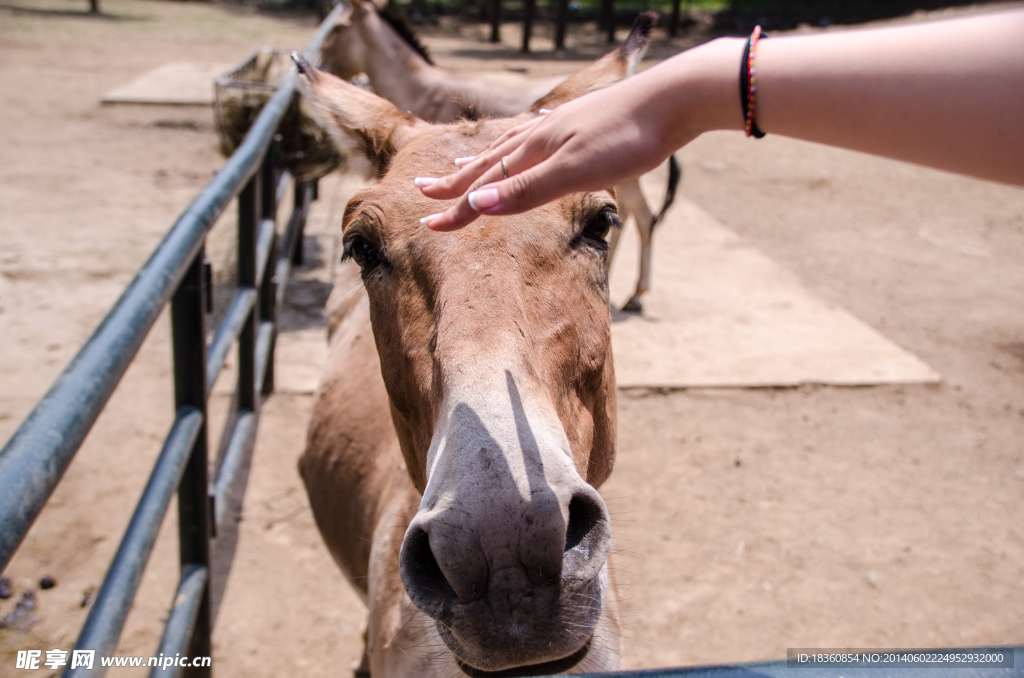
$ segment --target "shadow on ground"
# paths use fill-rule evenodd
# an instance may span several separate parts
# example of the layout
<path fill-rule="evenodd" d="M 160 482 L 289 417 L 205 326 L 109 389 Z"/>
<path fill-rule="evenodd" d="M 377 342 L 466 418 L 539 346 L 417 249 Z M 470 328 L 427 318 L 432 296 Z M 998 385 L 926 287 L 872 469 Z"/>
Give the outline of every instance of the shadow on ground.
<path fill-rule="evenodd" d="M 9 12 L 16 15 L 24 15 L 42 17 L 78 18 L 100 21 L 152 21 L 153 17 L 114 14 L 101 12 L 97 13 L 91 12 L 84 2 L 80 9 L 59 9 L 24 7 L 0 2 L 0 10 Z"/>
<path fill-rule="evenodd" d="M 326 326 L 324 311 L 333 283 L 328 280 L 322 280 L 311 275 L 326 265 L 324 248 L 319 239 L 314 237 L 305 237 L 303 241 L 303 263 L 294 269 L 295 275 L 289 283 L 279 317 L 278 332 L 290 332 Z"/>

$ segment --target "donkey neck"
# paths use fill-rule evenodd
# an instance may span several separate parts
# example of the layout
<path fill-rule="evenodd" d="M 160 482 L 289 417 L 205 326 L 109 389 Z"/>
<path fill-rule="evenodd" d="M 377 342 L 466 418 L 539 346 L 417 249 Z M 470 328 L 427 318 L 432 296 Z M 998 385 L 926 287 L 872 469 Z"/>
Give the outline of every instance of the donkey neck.
<path fill-rule="evenodd" d="M 368 23 L 363 32 L 368 47 L 365 68 L 367 74 L 376 93 L 394 103 L 404 110 L 410 110 L 413 103 L 427 93 L 429 78 L 423 76 L 434 68 L 383 21 L 377 16 L 374 21 Z"/>
<path fill-rule="evenodd" d="M 451 122 L 462 116 L 463 107 L 453 100 L 446 90 L 446 70 L 431 65 L 385 22 L 377 16 L 373 22 L 367 22 L 362 32 L 367 48 L 365 71 L 376 93 L 389 100 L 400 108 L 411 113 L 424 120 L 435 122 Z"/>

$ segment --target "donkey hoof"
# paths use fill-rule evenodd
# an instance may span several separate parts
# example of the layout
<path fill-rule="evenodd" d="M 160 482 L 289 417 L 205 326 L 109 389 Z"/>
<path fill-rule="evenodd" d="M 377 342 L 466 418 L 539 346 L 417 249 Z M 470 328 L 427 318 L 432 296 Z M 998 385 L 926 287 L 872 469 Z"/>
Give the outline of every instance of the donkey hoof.
<path fill-rule="evenodd" d="M 632 297 L 622 308 L 622 312 L 641 314 L 643 309 L 642 303 L 639 297 Z"/>
<path fill-rule="evenodd" d="M 353 662 L 349 665 L 353 672 L 353 678 L 370 678 L 370 664 L 368 654 L 365 649 L 361 658 L 358 662 Z M 366 634 L 366 630 L 364 626 L 363 636 L 365 644 Z"/>

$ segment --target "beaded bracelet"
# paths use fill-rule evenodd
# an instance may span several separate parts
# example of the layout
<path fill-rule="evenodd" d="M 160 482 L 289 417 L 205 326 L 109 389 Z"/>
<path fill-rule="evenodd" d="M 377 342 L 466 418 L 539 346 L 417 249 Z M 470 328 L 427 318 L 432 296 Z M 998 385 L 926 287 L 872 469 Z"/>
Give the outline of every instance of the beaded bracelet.
<path fill-rule="evenodd" d="M 759 38 L 763 38 L 761 26 L 756 25 L 746 44 L 743 54 L 740 73 L 740 91 L 745 123 L 745 132 L 748 137 L 762 138 L 766 134 L 758 128 L 755 120 L 757 87 L 756 76 L 756 49 Z"/>

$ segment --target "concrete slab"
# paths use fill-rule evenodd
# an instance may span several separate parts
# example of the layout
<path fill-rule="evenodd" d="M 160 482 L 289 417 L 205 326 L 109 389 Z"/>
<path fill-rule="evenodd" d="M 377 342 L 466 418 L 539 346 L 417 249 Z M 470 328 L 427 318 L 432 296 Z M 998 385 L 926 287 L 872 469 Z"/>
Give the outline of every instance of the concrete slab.
<path fill-rule="evenodd" d="M 613 311 L 612 339 L 619 388 L 656 387 L 763 387 L 807 384 L 858 385 L 937 382 L 941 376 L 932 368 L 844 310 L 828 304 L 809 293 L 795 276 L 750 246 L 692 202 L 679 198 L 655 233 L 652 290 L 645 298 L 642 316 Z M 629 298 L 635 286 L 639 240 L 634 227 L 628 224 L 612 266 L 611 287 L 613 306 L 619 306 Z M 643 184 L 647 194 L 658 194 L 654 179 Z"/>
<path fill-rule="evenodd" d="M 319 382 L 320 375 L 327 356 L 327 348 L 326 327 L 315 327 L 292 332 L 285 332 L 278 335 L 276 347 L 277 370 L 275 372 L 275 392 L 297 394 L 313 394 Z"/>
<path fill-rule="evenodd" d="M 212 105 L 214 101 L 214 79 L 232 67 L 231 63 L 209 62 L 171 62 L 150 71 L 126 84 L 109 91 L 102 96 L 101 102 L 106 104 L 115 103 L 188 105 Z"/>

